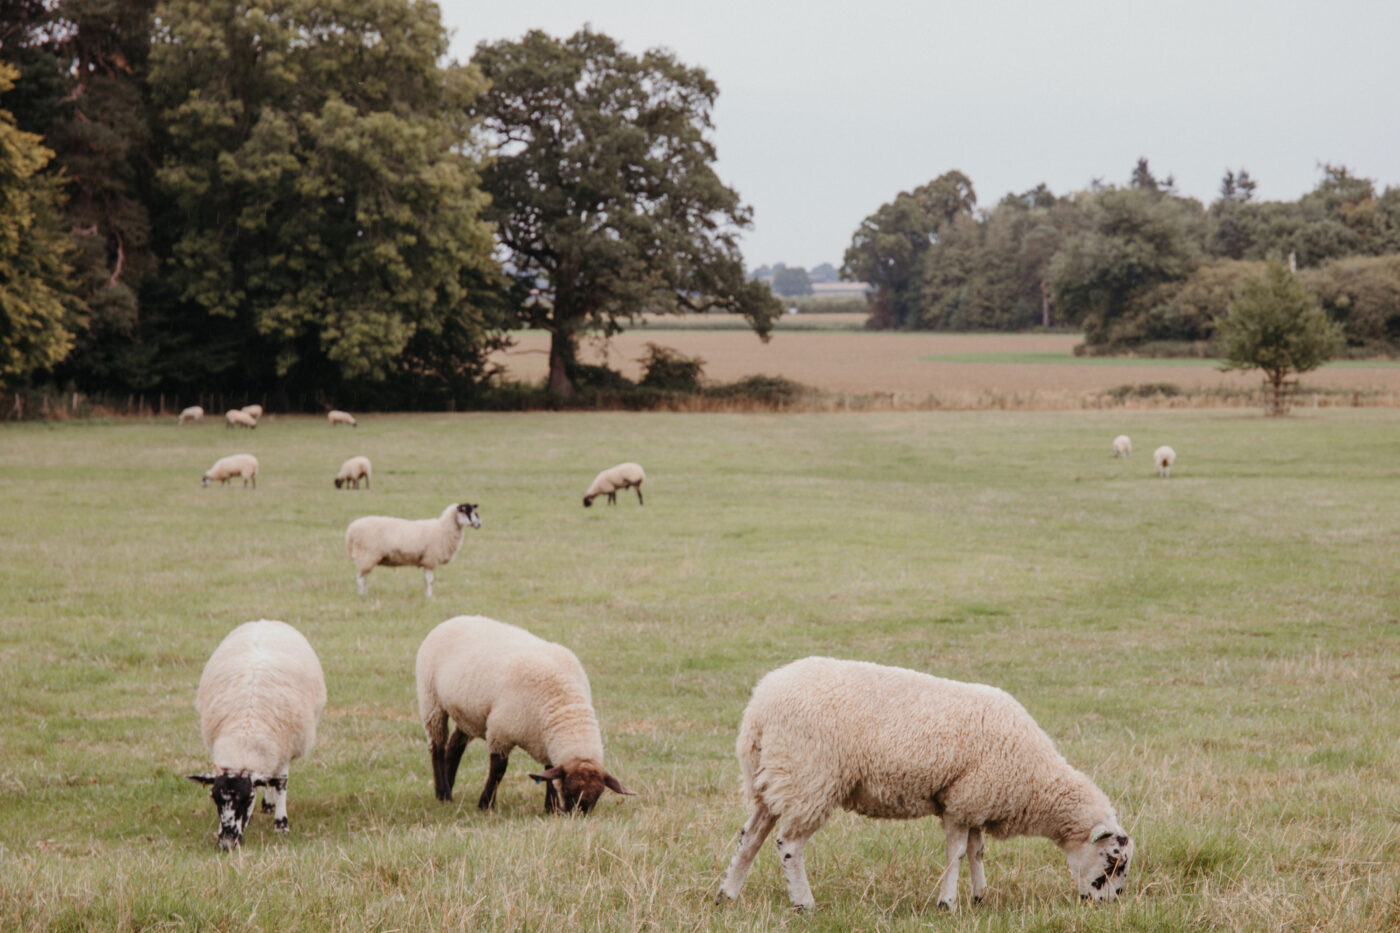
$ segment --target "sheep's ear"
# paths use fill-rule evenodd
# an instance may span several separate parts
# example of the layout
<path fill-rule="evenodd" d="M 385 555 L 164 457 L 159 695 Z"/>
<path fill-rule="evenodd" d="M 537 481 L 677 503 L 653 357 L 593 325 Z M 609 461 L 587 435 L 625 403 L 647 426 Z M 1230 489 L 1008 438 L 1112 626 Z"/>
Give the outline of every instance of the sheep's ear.
<path fill-rule="evenodd" d="M 607 788 L 621 795 L 630 796 L 635 796 L 635 793 L 627 788 L 616 778 L 610 774 L 606 774 L 604 778 L 604 783 Z"/>
<path fill-rule="evenodd" d="M 1107 824 L 1100 823 L 1095 826 L 1090 834 L 1090 843 L 1097 843 L 1108 837 L 1116 835 L 1116 828 Z"/>
<path fill-rule="evenodd" d="M 532 773 L 527 775 L 536 782 L 546 781 L 561 780 L 565 775 L 563 768 L 559 766 L 554 766 L 541 773 Z"/>
<path fill-rule="evenodd" d="M 209 785 L 215 782 L 217 775 L 212 773 L 205 774 L 192 774 L 186 775 L 187 779 L 195 783 L 205 785 Z"/>

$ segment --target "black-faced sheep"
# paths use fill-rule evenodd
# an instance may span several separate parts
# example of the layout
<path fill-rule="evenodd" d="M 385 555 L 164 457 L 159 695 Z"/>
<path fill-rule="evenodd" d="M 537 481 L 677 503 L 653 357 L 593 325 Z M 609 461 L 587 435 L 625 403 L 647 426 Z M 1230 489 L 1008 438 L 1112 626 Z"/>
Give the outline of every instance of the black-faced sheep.
<path fill-rule="evenodd" d="M 263 787 L 263 812 L 274 811 L 274 829 L 282 833 L 290 831 L 286 808 L 289 763 L 305 755 L 314 745 L 318 721 L 327 699 L 323 672 L 313 648 L 297 630 L 281 621 L 261 620 L 240 624 L 220 643 L 204 667 L 196 699 L 204 744 L 216 767 L 214 772 L 187 775 L 195 783 L 209 785 L 220 823 L 218 843 L 223 850 L 238 847 L 250 817 L 255 788 Z"/>
<path fill-rule="evenodd" d="M 367 595 L 367 575 L 376 566 L 417 566 L 423 568 L 425 577 L 425 596 L 431 597 L 435 569 L 451 561 L 462 543 L 465 527 L 481 528 L 481 521 L 474 503 L 450 504 L 437 519 L 409 520 L 383 516 L 362 517 L 351 522 L 346 533 L 347 551 L 357 570 L 356 586 L 358 595 Z"/>
<path fill-rule="evenodd" d="M 358 456 L 347 459 L 343 464 L 333 482 L 337 489 L 347 486 L 358 490 L 361 479 L 365 484 L 366 488 L 369 488 L 372 469 L 370 460 L 364 456 Z"/>
<path fill-rule="evenodd" d="M 488 775 L 477 805 L 481 810 L 493 807 L 498 786 L 506 770 L 510 751 L 519 746 L 545 768 L 529 777 L 546 784 L 545 811 L 590 811 L 606 788 L 623 795 L 633 794 L 604 769 L 602 740 L 592 702 L 588 678 L 576 656 L 567 648 L 541 639 L 523 629 L 480 616 L 458 616 L 439 624 L 424 640 L 417 654 L 416 679 L 420 714 L 428 736 L 437 800 L 450 801 L 460 760 L 470 739 L 485 739 L 489 753 Z M 456 726 L 449 740 L 449 718 Z"/>
<path fill-rule="evenodd" d="M 643 504 L 641 486 L 646 476 L 641 466 L 633 462 L 627 462 L 615 466 L 601 472 L 595 478 L 583 497 L 583 506 L 591 507 L 593 499 L 600 495 L 607 495 L 609 504 L 616 504 L 616 492 L 633 486 L 637 493 L 639 504 Z"/>
<path fill-rule="evenodd" d="M 779 826 L 778 849 L 791 903 L 803 909 L 815 906 L 803 863 L 804 846 L 837 806 L 871 817 L 892 818 L 942 817 L 948 857 L 940 882 L 939 905 L 954 910 L 960 861 L 969 857 L 974 902 L 984 895 L 983 836 L 1041 835 L 1052 840 L 1065 852 L 1080 895 L 1097 900 L 1112 900 L 1125 884 L 1134 848 L 1108 799 L 1089 778 L 1069 765 L 1019 702 L 997 688 L 948 680 L 905 669 L 826 658 L 806 658 L 773 671 L 760 680 L 743 715 L 737 745 L 744 794 L 750 812 L 717 898 L 736 898 L 756 853 L 773 827 Z"/>
<path fill-rule="evenodd" d="M 353 427 L 357 427 L 357 421 L 350 413 L 340 410 L 331 410 L 327 415 L 329 424 L 333 427 L 340 424 L 345 424 Z"/>

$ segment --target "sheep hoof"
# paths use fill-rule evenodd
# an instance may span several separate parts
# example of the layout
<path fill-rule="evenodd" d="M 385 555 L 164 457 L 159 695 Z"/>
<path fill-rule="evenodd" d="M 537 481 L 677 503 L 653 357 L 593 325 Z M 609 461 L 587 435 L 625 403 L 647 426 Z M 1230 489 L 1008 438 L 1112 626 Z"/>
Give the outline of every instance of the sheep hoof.
<path fill-rule="evenodd" d="M 274 821 L 274 830 L 281 834 L 289 834 L 289 823 L 288 818 L 282 817 Z"/>
<path fill-rule="evenodd" d="M 940 900 L 937 906 L 939 910 L 947 911 L 951 913 L 956 909 L 951 901 Z"/>

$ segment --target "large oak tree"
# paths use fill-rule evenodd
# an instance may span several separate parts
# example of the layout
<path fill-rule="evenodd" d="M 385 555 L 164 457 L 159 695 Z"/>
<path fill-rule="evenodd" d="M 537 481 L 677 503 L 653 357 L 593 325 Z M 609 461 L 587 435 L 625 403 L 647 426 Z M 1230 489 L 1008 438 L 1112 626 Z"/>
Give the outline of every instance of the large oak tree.
<path fill-rule="evenodd" d="M 781 307 L 766 285 L 746 280 L 737 238 L 752 216 L 735 191 L 722 183 L 714 171 L 715 149 L 708 136 L 717 88 L 703 70 L 681 64 L 666 50 L 654 49 L 637 56 L 625 52 L 614 39 L 586 28 L 562 40 L 534 30 L 519 40 L 480 44 L 472 60 L 492 84 L 470 110 L 480 120 L 497 157 L 483 172 L 483 185 L 494 199 L 487 215 L 494 220 L 512 285 L 517 324 L 551 332 L 549 389 L 555 395 L 575 394 L 577 340 L 587 331 L 612 336 L 643 311 L 671 313 L 717 309 L 742 313 L 764 339 Z"/>

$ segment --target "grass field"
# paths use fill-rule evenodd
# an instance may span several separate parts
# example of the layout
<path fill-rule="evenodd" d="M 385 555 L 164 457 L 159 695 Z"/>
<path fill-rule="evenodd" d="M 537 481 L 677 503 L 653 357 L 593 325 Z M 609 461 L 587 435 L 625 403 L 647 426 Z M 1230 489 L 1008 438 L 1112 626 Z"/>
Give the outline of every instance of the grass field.
<path fill-rule="evenodd" d="M 589 362 L 609 364 L 634 380 L 641 375 L 638 363 L 650 341 L 706 360 L 705 376 L 726 383 L 754 374 L 781 376 L 821 390 L 838 393 L 895 393 L 909 400 L 932 398 L 944 407 L 977 408 L 999 407 L 1011 396 L 1019 399 L 1015 407 L 1064 408 L 1090 407 L 1098 393 L 1128 384 L 1171 383 L 1183 390 L 1257 390 L 1262 382 L 1259 373 L 1221 373 L 1216 361 L 1197 359 L 1151 359 L 1073 356 L 1073 348 L 1083 337 L 1071 334 L 966 334 L 855 331 L 840 322 L 842 315 L 798 315 L 781 318 L 770 342 L 764 344 L 734 321 L 706 323 L 705 315 L 686 319 L 691 325 L 677 329 L 669 318 L 618 335 L 607 342 L 585 340 L 580 356 Z M 1369 393 L 1368 404 L 1395 404 L 1400 397 L 1400 365 L 1395 361 L 1336 361 L 1302 377 L 1302 395 L 1315 391 Z M 548 335 L 537 330 L 514 334 L 517 346 L 492 358 L 514 379 L 539 382 L 547 373 Z"/>
<path fill-rule="evenodd" d="M 1309 411 L 1272 421 L 1246 411 L 768 415 L 589 414 L 366 416 L 357 430 L 329 429 L 321 419 L 271 416 L 253 433 L 149 422 L 29 424 L 0 426 L 0 818 L 0 930 L 421 930 L 436 929 L 629 930 L 1394 930 L 1400 923 L 1400 582 L 1400 412 L 1362 409 Z M 810 653 L 868 659 L 1006 687 L 1110 797 L 1138 844 L 1125 898 L 1104 907 L 1079 903 L 1058 849 L 1040 838 L 988 842 L 988 899 L 953 916 L 934 910 L 944 842 L 936 821 L 879 822 L 837 813 L 807 849 L 817 909 L 806 917 L 790 911 L 770 844 L 735 904 L 709 903 L 743 818 L 732 742 L 750 687 L 765 670 Z M 589 670 L 611 769 L 639 796 L 606 796 L 589 818 L 546 818 L 524 753 L 514 755 L 493 814 L 475 810 L 486 753 L 474 742 L 463 761 L 456 804 L 437 804 L 414 700 L 412 655 L 431 626 L 454 613 L 486 613 L 572 646 Z M 294 623 L 319 651 L 331 693 L 315 750 L 292 768 L 287 838 L 256 813 L 239 854 L 214 851 L 215 815 L 205 792 L 181 776 L 207 767 L 192 702 L 202 663 L 230 628 L 260 616 Z M 478 502 L 483 520 L 424 600 L 421 571 L 378 569 L 360 600 L 342 544 L 345 523 L 363 513 L 428 517 L 458 500 Z M 646 501 L 583 509 L 578 500 L 596 470 L 624 458 L 647 466 Z M 197 486 L 216 456 L 250 449 L 263 464 L 257 492 Z M 330 480 L 342 459 L 358 452 L 376 463 L 372 491 L 335 491 Z M 1156 479 L 1149 452 L 1166 442 L 1180 453 L 1171 481 Z M 1108 456 L 1111 437 L 1128 432 L 1138 452 L 1126 463 Z"/>

